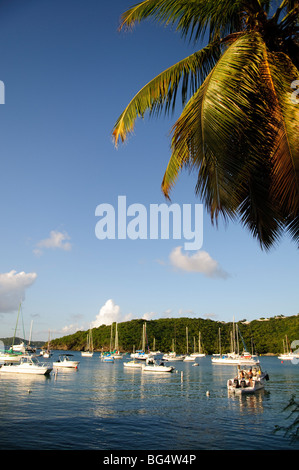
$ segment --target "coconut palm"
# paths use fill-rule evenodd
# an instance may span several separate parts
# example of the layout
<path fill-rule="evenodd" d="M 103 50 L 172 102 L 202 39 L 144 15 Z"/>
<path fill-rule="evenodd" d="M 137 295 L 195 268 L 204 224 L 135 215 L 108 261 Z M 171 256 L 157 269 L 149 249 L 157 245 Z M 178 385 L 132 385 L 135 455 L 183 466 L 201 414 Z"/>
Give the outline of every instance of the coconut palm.
<path fill-rule="evenodd" d="M 299 101 L 294 90 L 299 83 L 299 4 L 299 0 L 285 0 L 275 9 L 272 0 L 145 0 L 125 12 L 121 18 L 120 29 L 130 28 L 147 17 L 173 27 L 186 39 L 193 41 L 195 52 L 164 71 L 142 88 L 130 102 L 118 119 L 113 130 L 115 144 L 126 139 L 133 129 L 136 119 L 145 115 L 146 111 L 151 115 L 159 115 L 163 109 L 166 113 L 174 109 L 178 93 L 182 95 L 182 112 L 172 128 L 171 143 L 171 156 L 162 181 L 162 191 L 168 199 L 181 169 L 188 169 L 196 172 L 197 180 L 195 191 L 201 198 L 210 214 L 212 222 L 217 222 L 220 214 L 226 219 L 238 219 L 258 240 L 262 248 L 270 248 L 286 229 L 297 243 L 299 239 L 298 192 L 299 160 Z M 206 46 L 197 51 L 196 44 L 206 40 Z"/>

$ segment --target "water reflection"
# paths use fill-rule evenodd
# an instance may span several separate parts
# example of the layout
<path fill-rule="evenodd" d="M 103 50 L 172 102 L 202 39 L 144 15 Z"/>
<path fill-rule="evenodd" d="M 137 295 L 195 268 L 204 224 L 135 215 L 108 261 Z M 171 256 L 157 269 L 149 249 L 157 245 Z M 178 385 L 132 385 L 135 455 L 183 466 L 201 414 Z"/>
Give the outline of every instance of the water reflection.
<path fill-rule="evenodd" d="M 263 413 L 263 406 L 264 398 L 270 393 L 265 391 L 265 389 L 261 389 L 253 394 L 241 395 L 243 394 L 237 394 L 232 391 L 228 391 L 228 396 L 232 403 L 237 406 L 238 404 L 241 413 L 247 413 L 249 412 L 254 414 Z"/>

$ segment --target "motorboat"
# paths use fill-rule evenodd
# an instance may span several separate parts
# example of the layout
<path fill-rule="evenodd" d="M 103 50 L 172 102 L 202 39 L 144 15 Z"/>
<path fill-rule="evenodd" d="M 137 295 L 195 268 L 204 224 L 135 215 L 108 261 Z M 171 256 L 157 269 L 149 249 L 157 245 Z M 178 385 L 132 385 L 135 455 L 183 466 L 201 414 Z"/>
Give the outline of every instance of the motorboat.
<path fill-rule="evenodd" d="M 59 356 L 59 360 L 55 362 L 53 362 L 53 367 L 58 368 L 73 368 L 77 369 L 80 362 L 79 361 L 75 361 L 71 359 L 74 356 L 71 354 L 62 354 L 60 355 Z"/>
<path fill-rule="evenodd" d="M 0 372 L 11 373 L 33 374 L 40 375 L 49 375 L 52 370 L 52 366 L 49 364 L 39 362 L 36 357 L 28 356 L 22 356 L 19 363 L 11 363 L 3 364 L 0 369 Z"/>
<path fill-rule="evenodd" d="M 234 378 L 227 380 L 227 387 L 229 391 L 240 394 L 244 394 L 253 393 L 264 388 L 265 382 L 269 380 L 269 376 L 267 372 L 263 372 L 259 363 L 254 366 L 248 365 L 238 366 L 238 370 L 237 374 Z"/>
<path fill-rule="evenodd" d="M 157 373 L 172 372 L 176 368 L 172 366 L 165 366 L 163 362 L 158 362 L 153 358 L 148 358 L 146 361 L 146 363 L 142 365 L 142 371 L 159 372 Z"/>

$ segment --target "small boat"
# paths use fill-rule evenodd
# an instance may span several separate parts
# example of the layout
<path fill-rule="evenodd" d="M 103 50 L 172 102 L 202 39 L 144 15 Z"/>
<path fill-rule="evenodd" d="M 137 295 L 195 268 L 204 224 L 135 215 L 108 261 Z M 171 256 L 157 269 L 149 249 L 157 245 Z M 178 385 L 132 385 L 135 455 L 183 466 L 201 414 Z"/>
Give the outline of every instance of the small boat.
<path fill-rule="evenodd" d="M 53 362 L 53 367 L 69 368 L 73 368 L 77 369 L 80 362 L 79 361 L 75 361 L 70 358 L 74 356 L 71 354 L 62 354 L 60 355 L 59 356 L 59 360 L 55 362 Z"/>
<path fill-rule="evenodd" d="M 48 364 L 42 363 L 39 362 L 36 357 L 28 356 L 23 356 L 19 363 L 10 363 L 5 364 L 0 368 L 0 372 L 11 373 L 33 374 L 40 375 L 48 375 L 52 371 L 52 367 Z"/>
<path fill-rule="evenodd" d="M 114 363 L 114 359 L 113 355 L 109 354 L 106 354 L 101 357 L 102 362 L 109 363 Z"/>
<path fill-rule="evenodd" d="M 152 358 L 147 358 L 145 366 L 143 363 L 142 367 L 142 371 L 159 372 L 157 373 L 172 372 L 176 368 L 172 366 L 165 366 L 163 362 L 158 363 L 157 361 Z"/>
<path fill-rule="evenodd" d="M 265 382 L 269 380 L 269 375 L 261 370 L 260 364 L 256 364 L 253 368 L 249 365 L 238 366 L 238 371 L 237 376 L 227 381 L 227 387 L 229 391 L 240 394 L 246 394 L 253 393 L 264 388 Z"/>

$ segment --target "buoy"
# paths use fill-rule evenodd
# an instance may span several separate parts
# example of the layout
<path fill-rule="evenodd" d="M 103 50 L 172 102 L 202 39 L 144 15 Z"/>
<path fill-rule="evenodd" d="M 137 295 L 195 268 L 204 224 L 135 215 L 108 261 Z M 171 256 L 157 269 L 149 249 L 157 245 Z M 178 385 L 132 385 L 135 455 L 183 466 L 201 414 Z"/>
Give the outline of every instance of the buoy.
<path fill-rule="evenodd" d="M 210 392 L 208 391 L 206 391 L 206 396 L 210 396 Z"/>
<path fill-rule="evenodd" d="M 183 382 L 183 371 L 181 371 L 181 382 Z"/>

